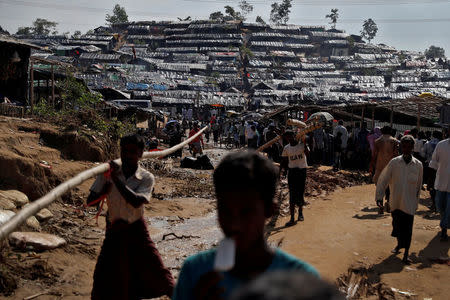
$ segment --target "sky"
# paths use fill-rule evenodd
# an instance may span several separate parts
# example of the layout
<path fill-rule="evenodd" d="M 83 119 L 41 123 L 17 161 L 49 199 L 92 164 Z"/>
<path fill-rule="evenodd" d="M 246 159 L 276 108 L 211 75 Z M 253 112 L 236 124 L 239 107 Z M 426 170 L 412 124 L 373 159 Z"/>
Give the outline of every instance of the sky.
<path fill-rule="evenodd" d="M 342 29 L 351 34 L 359 34 L 364 20 L 371 18 L 377 23 L 379 31 L 372 43 L 383 43 L 404 50 L 423 51 L 431 45 L 443 47 L 446 51 L 446 56 L 450 58 L 450 0 L 297 0 L 293 0 L 289 23 L 301 25 L 323 25 L 330 26 L 325 18 L 332 8 L 339 9 L 338 29 Z M 63 0 L 0 0 L 0 26 L 14 34 L 19 26 L 30 26 L 35 18 L 45 18 L 58 23 L 57 29 L 60 33 L 67 32 L 73 33 L 76 29 L 83 32 L 105 24 L 105 14 L 112 13 L 112 9 L 116 3 L 125 7 L 131 21 L 154 20 L 175 20 L 179 17 L 185 17 L 190 16 L 194 19 L 203 19 L 208 18 L 211 12 L 222 10 L 225 5 L 237 7 L 239 0 L 89 0 L 67 1 Z M 262 16 L 264 20 L 268 21 L 270 13 L 270 4 L 282 0 L 246 0 L 254 6 L 254 11 L 248 16 L 248 20 L 253 22 L 258 15 Z"/>

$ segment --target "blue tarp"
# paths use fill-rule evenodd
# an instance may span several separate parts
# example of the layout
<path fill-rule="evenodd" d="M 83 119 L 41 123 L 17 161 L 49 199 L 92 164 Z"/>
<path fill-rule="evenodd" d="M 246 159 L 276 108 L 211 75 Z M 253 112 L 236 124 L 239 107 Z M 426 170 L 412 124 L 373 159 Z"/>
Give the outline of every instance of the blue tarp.
<path fill-rule="evenodd" d="M 156 84 L 152 84 L 152 88 L 155 90 L 161 91 L 165 91 L 169 89 L 164 85 Z"/>
<path fill-rule="evenodd" d="M 138 83 L 127 82 L 126 86 L 127 90 L 139 90 L 144 91 L 148 90 L 150 86 L 148 84 Z"/>

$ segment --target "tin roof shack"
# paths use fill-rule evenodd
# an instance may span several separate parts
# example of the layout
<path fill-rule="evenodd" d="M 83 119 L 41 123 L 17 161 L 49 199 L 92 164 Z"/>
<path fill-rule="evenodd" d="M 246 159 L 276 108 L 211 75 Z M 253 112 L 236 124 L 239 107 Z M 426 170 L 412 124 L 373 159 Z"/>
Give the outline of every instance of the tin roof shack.
<path fill-rule="evenodd" d="M 335 40 L 328 40 L 324 41 L 320 48 L 320 56 L 324 57 L 339 56 L 348 56 L 349 54 L 349 42 L 345 39 L 337 39 Z"/>
<path fill-rule="evenodd" d="M 113 63 L 125 63 L 127 58 L 127 56 L 126 55 L 116 54 L 107 54 L 87 53 L 82 53 L 79 57 L 80 65 L 84 67 L 88 67 L 92 64 L 96 64 L 98 63 L 102 64 Z"/>
<path fill-rule="evenodd" d="M 12 101 L 24 104 L 28 102 L 28 82 L 29 64 L 31 49 L 41 49 L 40 47 L 24 41 L 19 40 L 7 35 L 0 34 L 0 102 L 3 102 L 5 97 Z"/>

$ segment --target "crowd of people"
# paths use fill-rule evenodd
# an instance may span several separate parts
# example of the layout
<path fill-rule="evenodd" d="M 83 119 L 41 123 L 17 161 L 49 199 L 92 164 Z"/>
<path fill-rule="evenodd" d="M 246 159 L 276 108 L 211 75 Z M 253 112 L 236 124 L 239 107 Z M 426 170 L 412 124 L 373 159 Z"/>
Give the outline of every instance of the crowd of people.
<path fill-rule="evenodd" d="M 396 132 L 388 126 L 369 131 L 365 123 L 355 128 L 345 127 L 342 120 L 336 125 L 319 128 L 306 135 L 299 134 L 298 129 L 278 126 L 272 120 L 262 123 L 251 121 L 230 121 L 213 115 L 208 122 L 209 130 L 204 133 L 207 142 L 212 131 L 214 145 L 218 145 L 221 135 L 231 138 L 236 148 L 245 147 L 249 151 L 233 151 L 225 157 L 215 169 L 213 176 L 216 195 L 219 224 L 225 236 L 234 240 L 233 265 L 229 271 L 215 269 L 216 248 L 199 253 L 185 260 L 176 284 L 170 271 L 165 267 L 160 255 L 149 235 L 144 219 L 143 205 L 149 202 L 155 179 L 153 175 L 139 166 L 138 162 L 145 148 L 145 141 L 138 135 L 124 137 L 121 141 L 122 166 L 111 163 L 111 176 L 98 176 L 91 189 L 88 202 L 108 194 L 108 206 L 106 236 L 95 268 L 92 299 L 134 299 L 151 298 L 167 295 L 175 299 L 259 299 L 254 295 L 268 295 L 268 299 L 281 299 L 276 295 L 287 295 L 282 299 L 344 299 L 337 290 L 319 279 L 318 273 L 312 266 L 280 250 L 269 247 L 264 236 L 265 221 L 275 213 L 274 197 L 279 176 L 287 176 L 291 219 L 285 226 L 293 226 L 299 221 L 303 221 L 304 194 L 308 164 L 328 164 L 335 169 L 352 168 L 371 171 L 376 188 L 375 203 L 383 214 L 385 209 L 392 214 L 393 237 L 397 238 L 397 245 L 393 251 L 396 255 L 404 248 L 403 262 L 409 263 L 409 249 L 411 244 L 413 224 L 421 190 L 425 184 L 435 204 L 431 208 L 441 212 L 441 241 L 448 241 L 447 229 L 450 222 L 450 129 L 446 131 L 447 139 L 443 140 L 442 132 L 424 133 L 414 129 L 395 138 Z M 194 136 L 204 124 L 197 123 L 172 122 L 164 129 L 171 146 L 178 144 L 189 130 L 188 137 Z M 202 154 L 204 136 L 200 135 L 189 144 L 193 155 Z M 266 155 L 253 151 L 279 135 L 280 140 L 264 150 Z M 273 284 L 275 297 L 270 298 L 266 284 Z M 299 288 L 298 282 L 310 282 L 309 288 Z"/>

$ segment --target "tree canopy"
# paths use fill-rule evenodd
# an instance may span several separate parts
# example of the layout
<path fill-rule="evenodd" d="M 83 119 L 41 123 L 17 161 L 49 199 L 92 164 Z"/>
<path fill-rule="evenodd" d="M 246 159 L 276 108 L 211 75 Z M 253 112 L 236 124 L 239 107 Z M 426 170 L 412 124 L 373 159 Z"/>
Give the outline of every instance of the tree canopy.
<path fill-rule="evenodd" d="M 238 6 L 240 10 L 241 11 L 239 11 L 232 7 L 228 5 L 224 7 L 225 11 L 225 14 L 220 11 L 217 11 L 210 14 L 209 19 L 215 21 L 219 22 L 234 21 L 232 20 L 239 21 L 245 21 L 248 14 L 252 12 L 254 7 L 245 0 L 241 0 L 243 1 L 240 1 Z"/>
<path fill-rule="evenodd" d="M 33 34 L 38 35 L 49 35 L 51 31 L 54 34 L 58 32 L 54 29 L 56 29 L 57 23 L 55 22 L 49 21 L 46 19 L 37 18 L 33 23 Z"/>
<path fill-rule="evenodd" d="M 47 36 L 51 33 L 53 34 L 57 34 L 56 27 L 58 23 L 47 20 L 47 19 L 38 18 L 33 22 L 31 27 L 27 26 L 23 27 L 19 27 L 16 33 L 18 35 L 43 35 Z"/>
<path fill-rule="evenodd" d="M 105 20 L 106 18 L 106 22 L 110 25 L 121 23 L 125 23 L 128 22 L 128 16 L 126 12 L 124 7 L 122 7 L 118 4 L 116 4 L 113 9 L 113 15 L 111 15 L 107 14 Z"/>
<path fill-rule="evenodd" d="M 433 58 L 445 58 L 445 52 L 444 48 L 432 45 L 427 49 L 425 50 L 425 54 L 426 58 L 430 59 Z"/>
<path fill-rule="evenodd" d="M 212 13 L 211 13 L 209 17 L 209 19 L 215 21 L 222 22 L 224 21 L 224 17 L 225 17 L 223 13 L 221 11 L 217 11 Z"/>
<path fill-rule="evenodd" d="M 366 20 L 365 20 L 363 24 L 363 27 L 360 33 L 363 38 L 367 39 L 370 44 L 371 41 L 376 35 L 378 31 L 378 27 L 376 23 L 370 18 Z"/>
<path fill-rule="evenodd" d="M 241 0 L 238 5 L 241 11 L 242 20 L 244 21 L 248 15 L 252 12 L 254 8 L 253 5 L 249 4 L 246 0 Z"/>
<path fill-rule="evenodd" d="M 276 2 L 271 5 L 270 21 L 275 24 L 279 25 L 287 23 L 289 19 L 290 9 L 292 6 L 292 0 L 283 0 L 280 4 Z"/>
<path fill-rule="evenodd" d="M 0 25 L 0 33 L 9 35 L 9 33 L 6 29 L 5 31 Z"/>
<path fill-rule="evenodd" d="M 81 31 L 77 30 L 73 33 L 72 38 L 80 38 L 82 34 Z"/>
<path fill-rule="evenodd" d="M 257 16 L 255 21 L 260 24 L 265 25 L 266 25 L 266 23 L 261 16 Z"/>
<path fill-rule="evenodd" d="M 25 35 L 27 36 L 32 34 L 33 30 L 33 28 L 31 27 L 19 27 L 16 33 L 18 35 Z"/>
<path fill-rule="evenodd" d="M 330 19 L 330 24 L 332 24 L 332 28 L 334 29 L 336 28 L 336 24 L 339 17 L 338 9 L 336 8 L 332 9 L 331 8 L 331 13 L 326 15 L 327 16 L 325 17 Z"/>

